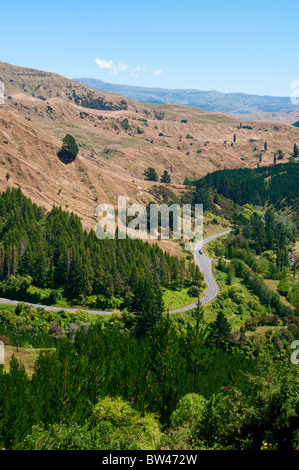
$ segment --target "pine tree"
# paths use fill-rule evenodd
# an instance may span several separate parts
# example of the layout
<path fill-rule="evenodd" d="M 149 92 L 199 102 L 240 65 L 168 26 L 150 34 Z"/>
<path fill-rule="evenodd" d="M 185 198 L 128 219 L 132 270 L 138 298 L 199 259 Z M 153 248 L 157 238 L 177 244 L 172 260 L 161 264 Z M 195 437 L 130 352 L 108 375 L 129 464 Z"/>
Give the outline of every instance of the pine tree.
<path fill-rule="evenodd" d="M 227 281 L 228 285 L 232 285 L 235 279 L 236 272 L 235 271 L 234 265 L 230 264 L 228 270 L 228 274 Z"/>
<path fill-rule="evenodd" d="M 24 366 L 18 362 L 14 355 L 13 355 L 10 362 L 10 372 L 1 377 L 1 383 L 2 381 L 0 402 L 4 404 L 0 408 L 0 442 L 2 442 L 6 448 L 13 447 L 17 443 L 21 441 L 30 430 L 32 423 L 32 399 L 30 393 L 30 382 L 26 374 Z"/>
<path fill-rule="evenodd" d="M 226 262 L 223 257 L 224 256 L 221 256 L 218 261 L 218 265 L 217 268 L 222 272 L 227 272 L 227 266 Z"/>
<path fill-rule="evenodd" d="M 192 315 L 195 321 L 195 326 L 188 325 L 185 341 L 186 347 L 186 352 L 188 359 L 188 368 L 191 374 L 193 383 L 192 386 L 193 393 L 197 393 L 198 377 L 200 372 L 202 373 L 208 363 L 211 359 L 211 354 L 213 354 L 213 347 L 209 347 L 209 352 L 206 346 L 209 334 L 207 326 L 204 320 L 204 313 L 203 309 L 200 305 L 200 301 L 198 300 L 197 306 Z"/>
<path fill-rule="evenodd" d="M 217 315 L 216 321 L 211 324 L 212 330 L 212 335 L 217 345 L 220 345 L 223 349 L 229 341 L 231 336 L 231 327 L 227 319 L 222 311 L 220 311 Z"/>
<path fill-rule="evenodd" d="M 171 182 L 171 178 L 167 170 L 165 170 L 161 178 L 160 182 L 163 183 L 169 183 Z"/>
<path fill-rule="evenodd" d="M 144 175 L 146 180 L 151 181 L 158 181 L 158 177 L 157 173 L 155 169 L 151 167 L 148 168 L 148 169 L 144 171 Z"/>
<path fill-rule="evenodd" d="M 154 288 L 152 281 L 148 279 L 139 279 L 133 289 L 134 296 L 129 309 L 138 316 L 138 332 L 143 335 L 146 331 L 154 328 L 161 318 L 164 308 L 161 289 L 156 286 Z"/>
<path fill-rule="evenodd" d="M 187 367 L 183 336 L 178 329 L 168 314 L 165 314 L 154 330 L 146 336 L 148 352 L 147 367 L 147 373 L 145 378 L 145 382 L 148 391 L 151 395 L 149 402 L 160 415 L 162 423 L 167 423 L 171 413 L 175 408 L 180 398 L 186 389 L 187 375 Z"/>
<path fill-rule="evenodd" d="M 57 155 L 63 162 L 64 163 L 69 163 L 75 160 L 76 157 L 79 151 L 79 148 L 73 136 L 69 134 L 65 134 L 67 135 L 63 138 L 63 145 Z"/>

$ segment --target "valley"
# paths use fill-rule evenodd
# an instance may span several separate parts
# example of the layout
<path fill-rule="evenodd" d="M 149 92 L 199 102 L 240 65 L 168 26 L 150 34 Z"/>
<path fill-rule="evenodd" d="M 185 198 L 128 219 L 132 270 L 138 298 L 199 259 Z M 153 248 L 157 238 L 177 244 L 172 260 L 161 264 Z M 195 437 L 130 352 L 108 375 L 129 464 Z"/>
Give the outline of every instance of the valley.
<path fill-rule="evenodd" d="M 293 342 L 299 339 L 298 219 L 298 186 L 299 128 L 273 119 L 268 113 L 253 114 L 254 121 L 186 105 L 137 102 L 120 95 L 95 90 L 56 74 L 14 66 L 0 62 L 0 74 L 5 86 L 5 104 L 0 106 L 0 343 L 6 354 L 5 365 L 0 367 L 0 448 L 28 450 L 60 449 L 67 450 L 223 450 L 294 449 L 298 443 L 298 369 L 290 360 Z M 110 203 L 116 208 L 118 195 L 127 196 L 129 203 L 203 204 L 203 247 L 199 244 L 194 254 L 183 249 L 184 240 L 174 240 L 174 220 L 170 221 L 170 240 L 99 239 L 94 231 L 97 221 L 95 210 L 99 203 Z"/>
<path fill-rule="evenodd" d="M 186 178 L 196 179 L 215 170 L 243 167 L 253 168 L 273 163 L 274 155 L 280 150 L 284 162 L 290 158 L 294 143 L 299 142 L 299 129 L 291 125 L 261 121 L 243 123 L 238 119 L 216 112 L 206 112 L 194 107 L 177 105 L 140 103 L 115 94 L 97 91 L 58 75 L 0 63 L 0 74 L 5 86 L 5 104 L 0 107 L 0 190 L 21 185 L 26 195 L 49 210 L 54 203 L 79 215 L 88 229 L 95 226 L 94 211 L 98 203 L 110 202 L 116 204 L 117 195 L 127 195 L 131 201 L 146 203 L 162 200 L 164 194 L 182 195 L 186 189 L 183 183 Z M 65 165 L 56 157 L 66 133 L 73 135 L 79 147 L 79 154 L 73 163 Z M 149 167 L 154 167 L 160 177 L 166 169 L 171 177 L 171 182 L 166 184 L 144 180 L 144 171 Z"/>

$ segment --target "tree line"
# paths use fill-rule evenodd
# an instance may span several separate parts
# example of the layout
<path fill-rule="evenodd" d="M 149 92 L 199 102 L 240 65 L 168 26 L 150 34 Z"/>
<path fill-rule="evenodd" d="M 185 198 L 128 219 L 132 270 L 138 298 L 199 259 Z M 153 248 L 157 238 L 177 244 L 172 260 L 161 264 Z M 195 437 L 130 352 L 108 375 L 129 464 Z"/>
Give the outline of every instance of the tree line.
<path fill-rule="evenodd" d="M 140 292 L 149 291 L 151 301 L 161 309 L 160 294 L 161 288 L 179 288 L 186 284 L 191 284 L 201 278 L 193 261 L 187 262 L 163 251 L 158 245 L 128 238 L 124 240 L 98 239 L 93 230 L 87 231 L 83 229 L 80 219 L 76 215 L 67 213 L 57 206 L 47 213 L 23 195 L 20 189 L 8 190 L 0 195 L 0 289 L 2 294 L 16 295 L 18 299 L 25 300 L 24 295 L 30 285 L 35 285 L 38 289 L 52 289 L 52 302 L 62 294 L 71 300 L 78 303 L 92 299 L 94 307 L 125 307 L 140 310 Z M 152 305 L 149 309 L 156 308 Z"/>
<path fill-rule="evenodd" d="M 221 170 L 208 174 L 199 180 L 193 182 L 197 190 L 197 199 L 203 198 L 206 199 L 205 193 L 214 190 L 225 197 L 242 206 L 248 203 L 253 204 L 263 205 L 267 202 L 275 205 L 283 201 L 288 202 L 299 198 L 299 188 L 298 184 L 299 172 L 299 165 L 296 163 L 287 163 L 283 164 L 275 165 L 253 169 L 244 168 L 240 169 Z M 202 203 L 206 202 L 203 199 Z"/>
<path fill-rule="evenodd" d="M 235 344 L 227 321 L 220 313 L 215 322 L 208 324 L 203 321 L 202 311 L 198 308 L 188 320 L 174 321 L 165 314 L 156 326 L 140 336 L 128 326 L 128 319 L 121 315 L 78 329 L 74 338 L 62 340 L 55 350 L 40 353 L 31 376 L 27 374 L 23 366 L 13 357 L 10 363 L 10 372 L 6 374 L 0 365 L 0 444 L 7 449 L 20 448 L 54 448 L 60 444 L 61 448 L 89 448 L 120 449 L 156 448 L 163 445 L 160 439 L 159 428 L 165 432 L 165 446 L 169 449 L 220 448 L 235 449 L 259 449 L 265 441 L 282 448 L 294 446 L 298 424 L 298 376 L 295 365 L 291 371 L 288 363 L 281 369 L 284 355 L 270 344 L 265 351 L 258 351 L 251 345 Z M 282 412 L 281 404 L 286 404 L 287 395 L 288 412 Z M 152 443 L 153 429 L 158 440 Z M 133 427 L 132 417 L 139 418 Z M 76 439 L 71 438 L 72 430 Z"/>

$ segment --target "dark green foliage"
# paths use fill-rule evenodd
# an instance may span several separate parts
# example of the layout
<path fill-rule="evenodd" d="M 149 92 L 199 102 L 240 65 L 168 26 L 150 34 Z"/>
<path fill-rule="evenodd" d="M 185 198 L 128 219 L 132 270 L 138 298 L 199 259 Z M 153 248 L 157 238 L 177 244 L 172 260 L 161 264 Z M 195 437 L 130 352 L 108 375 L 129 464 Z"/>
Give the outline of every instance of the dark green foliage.
<path fill-rule="evenodd" d="M 231 334 L 231 329 L 230 325 L 223 312 L 221 310 L 217 315 L 217 317 L 215 321 L 212 325 L 213 335 L 213 339 L 215 340 L 216 344 L 222 347 L 223 348 L 230 342 Z"/>
<path fill-rule="evenodd" d="M 118 104 L 114 104 L 110 102 L 105 101 L 104 97 L 99 97 L 95 98 L 93 92 L 87 92 L 87 94 L 81 96 L 77 95 L 75 90 L 73 90 L 71 100 L 74 100 L 75 103 L 86 108 L 101 110 L 107 110 L 111 111 L 118 110 L 127 110 L 127 103 L 125 100 L 121 100 Z"/>
<path fill-rule="evenodd" d="M 146 279 L 138 279 L 133 288 L 133 296 L 128 304 L 128 309 L 137 315 L 137 330 L 139 334 L 144 334 L 148 329 L 153 329 L 160 320 L 164 309 L 161 290 L 159 289 L 159 285 L 154 285 L 154 283 Z"/>
<path fill-rule="evenodd" d="M 299 197 L 299 187 L 298 183 L 299 173 L 299 164 L 288 163 L 274 166 L 263 167 L 254 170 L 250 169 L 243 169 L 225 170 L 217 171 L 207 175 L 200 180 L 194 183 L 199 192 L 203 189 L 207 190 L 211 188 L 215 190 L 220 194 L 240 205 L 249 203 L 254 204 L 263 204 L 266 202 L 274 204 L 283 201 L 286 197 L 288 201 Z"/>
<path fill-rule="evenodd" d="M 223 257 L 222 255 L 219 259 L 217 267 L 220 271 L 225 272 L 227 272 L 227 266 L 226 262 Z"/>
<path fill-rule="evenodd" d="M 199 296 L 201 291 L 200 288 L 195 285 L 192 285 L 188 290 L 188 295 L 192 297 L 197 297 Z"/>
<path fill-rule="evenodd" d="M 207 182 L 203 179 L 201 180 L 200 181 L 200 185 L 197 185 L 196 192 L 194 199 L 194 204 L 203 204 L 203 207 L 204 211 L 209 211 L 216 212 L 217 210 L 214 202 L 211 196 Z"/>
<path fill-rule="evenodd" d="M 198 384 L 199 372 L 203 372 L 207 370 L 207 365 L 211 365 L 211 361 L 215 353 L 215 351 L 211 345 L 207 349 L 207 343 L 211 337 L 211 333 L 208 327 L 204 321 L 204 314 L 203 309 L 198 300 L 197 306 L 193 313 L 193 317 L 195 321 L 195 326 L 193 327 L 189 325 L 187 328 L 187 332 L 185 340 L 186 350 L 189 357 L 189 361 L 188 368 L 193 378 L 193 394 L 198 390 Z"/>
<path fill-rule="evenodd" d="M 75 313 L 69 313 L 63 310 L 55 312 L 39 308 L 35 308 L 24 303 L 20 302 L 16 307 L 2 305 L 0 309 L 0 335 L 6 335 L 9 339 L 9 344 L 16 346 L 25 347 L 29 344 L 33 347 L 37 348 L 44 347 L 56 347 L 62 338 L 68 337 L 71 338 L 70 331 L 74 325 L 79 327 L 88 324 L 95 323 L 101 320 L 102 316 L 96 316 L 79 310 Z"/>
<path fill-rule="evenodd" d="M 233 264 L 230 264 L 228 268 L 228 274 L 227 281 L 228 285 L 232 285 L 235 279 L 235 269 Z"/>
<path fill-rule="evenodd" d="M 155 169 L 151 167 L 148 168 L 148 169 L 144 171 L 144 175 L 146 180 L 153 181 L 158 181 L 158 177 L 157 173 Z"/>
<path fill-rule="evenodd" d="M 121 127 L 126 131 L 132 130 L 131 129 L 131 125 L 130 127 L 129 120 L 126 118 L 121 121 L 120 122 Z"/>
<path fill-rule="evenodd" d="M 136 334 L 134 326 L 130 332 L 127 328 L 129 317 L 117 315 L 88 328 L 80 328 L 71 342 L 67 340 L 58 343 L 55 351 L 41 352 L 35 366 L 33 375 L 30 380 L 16 361 L 11 363 L 11 374 L 0 374 L 0 442 L 7 448 L 12 448 L 31 432 L 31 426 L 43 423 L 45 427 L 55 423 L 63 423 L 67 425 L 74 423 L 84 427 L 84 423 L 93 416 L 93 408 L 104 397 L 121 398 L 132 404 L 139 413 L 149 412 L 158 413 L 162 424 L 167 423 L 181 398 L 188 393 L 193 392 L 202 394 L 207 398 L 213 393 L 219 392 L 223 384 L 230 384 L 231 371 L 251 370 L 252 362 L 236 362 L 234 357 L 230 357 L 231 365 L 225 358 L 223 353 L 212 345 L 209 328 L 202 320 L 202 313 L 199 309 L 192 320 L 187 326 L 171 320 L 169 316 L 163 315 L 155 327 L 146 326 L 143 335 Z M 240 350 L 241 358 L 245 355 Z M 222 368 L 225 360 L 226 367 Z"/>
<path fill-rule="evenodd" d="M 186 177 L 183 184 L 186 185 L 191 185 L 192 184 L 192 180 L 187 177 Z"/>
<path fill-rule="evenodd" d="M 136 240 L 98 240 L 93 232 L 85 233 L 78 218 L 54 207 L 48 215 L 26 199 L 19 189 L 0 194 L 0 293 L 22 297 L 29 295 L 48 295 L 49 302 L 63 293 L 71 299 L 92 299 L 93 307 L 99 302 L 120 300 L 125 313 L 91 319 L 87 314 L 72 314 L 47 312 L 20 305 L 15 309 L 5 308 L 0 316 L 0 334 L 10 336 L 21 329 L 28 339 L 37 340 L 38 334 L 46 334 L 56 349 L 48 352 L 41 351 L 31 378 L 13 357 L 8 374 L 0 366 L 0 442 L 6 449 L 107 449 L 111 450 L 152 449 L 161 446 L 158 419 L 163 427 L 166 449 L 225 449 L 258 450 L 267 443 L 277 449 L 294 449 L 298 442 L 298 366 L 291 366 L 289 344 L 298 332 L 298 319 L 294 310 L 282 303 L 278 294 L 267 287 L 262 278 L 265 268 L 280 280 L 279 291 L 287 295 L 298 309 L 299 287 L 296 281 L 288 290 L 285 281 L 289 264 L 287 247 L 298 236 L 295 227 L 269 209 L 263 216 L 248 205 L 234 216 L 235 232 L 214 250 L 220 258 L 218 274 L 226 279 L 228 286 L 213 304 L 218 315 L 213 323 L 206 324 L 200 306 L 190 314 L 183 313 L 177 320 L 163 313 L 161 287 L 179 287 L 186 281 L 202 285 L 202 274 L 193 266 L 185 267 L 185 263 L 164 253 L 156 246 Z M 251 312 L 240 332 L 232 331 L 226 312 L 225 295 L 228 303 L 242 306 L 243 294 L 235 279 L 245 284 L 250 292 L 260 298 L 249 301 L 247 310 Z M 267 332 L 263 350 L 259 349 L 246 331 L 254 331 L 260 324 L 275 328 L 275 333 Z M 212 189 L 207 182 L 199 190 L 204 194 Z"/>
<path fill-rule="evenodd" d="M 295 366 L 290 366 L 289 357 L 283 361 L 284 354 L 275 362 L 269 348 L 267 364 L 262 368 L 258 366 L 265 357 L 254 359 L 255 350 L 248 344 L 238 348 L 231 340 L 230 329 L 225 318 L 219 315 L 215 323 L 209 326 L 203 320 L 202 311 L 199 307 L 194 313 L 190 323 L 176 322 L 164 314 L 153 329 L 149 328 L 140 336 L 127 328 L 129 317 L 116 315 L 104 322 L 78 330 L 72 342 L 64 341 L 53 351 L 39 354 L 31 380 L 27 377 L 22 367 L 13 358 L 10 375 L 0 372 L 0 441 L 6 448 L 43 449 L 53 448 L 74 449 L 152 449 L 160 445 L 159 424 L 151 413 L 158 414 L 161 424 L 173 426 L 185 441 L 182 448 L 260 449 L 264 441 L 283 449 L 296 446 L 296 430 L 298 426 L 298 374 Z M 175 448 L 175 429 L 165 435 L 170 449 Z M 222 346 L 217 348 L 215 340 Z"/>
<path fill-rule="evenodd" d="M 251 270 L 247 267 L 243 261 L 233 259 L 233 263 L 238 277 L 240 277 L 244 280 L 244 284 L 257 296 L 262 304 L 272 308 L 280 317 L 282 317 L 293 314 L 293 310 L 282 302 L 278 293 L 271 290 L 266 285 L 259 275 L 253 274 Z M 235 257 L 238 257 L 237 252 Z M 241 257 L 243 255 L 240 253 Z"/>
<path fill-rule="evenodd" d="M 63 138 L 63 146 L 57 155 L 62 162 L 66 164 L 71 162 L 74 161 L 78 153 L 79 149 L 74 138 L 74 137 L 69 134 L 65 134 L 67 135 Z"/>
<path fill-rule="evenodd" d="M 185 263 L 160 249 L 157 244 L 151 245 L 140 240 L 98 239 L 94 231 L 84 232 L 79 218 L 73 214 L 69 214 L 56 206 L 47 215 L 23 195 L 19 189 L 8 190 L 0 196 L 0 217 L 2 222 L 0 226 L 0 295 L 16 299 L 48 304 L 52 304 L 64 297 L 70 301 L 96 308 L 108 309 L 121 306 L 123 302 L 127 304 L 140 281 L 153 284 L 158 288 L 181 284 L 187 276 Z"/>
<path fill-rule="evenodd" d="M 235 387 L 227 388 L 220 393 L 211 397 L 206 406 L 202 418 L 194 428 L 196 438 L 202 442 L 203 448 L 232 449 L 247 450 L 251 449 L 286 450 L 294 449 L 297 444 L 297 431 L 299 423 L 299 403 L 297 390 L 298 384 L 298 373 L 296 366 L 292 367 L 286 362 L 273 366 L 269 360 L 268 364 L 261 367 L 258 376 L 248 376 L 248 385 L 245 393 Z"/>
<path fill-rule="evenodd" d="M 99 401 L 95 407 L 93 416 L 81 425 L 75 424 L 67 425 L 62 422 L 60 423 L 51 425 L 47 430 L 44 425 L 38 425 L 33 427 L 31 432 L 18 447 L 18 449 L 29 450 L 106 450 L 145 450 L 156 449 L 160 442 L 161 433 L 159 424 L 155 416 L 148 413 L 142 416 L 127 403 L 120 399 L 112 399 L 107 397 Z"/>
<path fill-rule="evenodd" d="M 242 235 L 237 235 L 236 237 L 230 238 L 228 243 L 232 246 L 232 249 L 237 248 L 244 248 L 248 251 L 249 247 L 259 254 L 267 250 L 273 250 L 277 256 L 276 263 L 279 270 L 285 266 L 289 266 L 288 255 L 287 251 L 288 245 L 296 241 L 297 235 L 297 230 L 295 224 L 291 221 L 283 223 L 284 220 L 274 214 L 274 211 L 269 209 L 265 214 L 263 221 L 261 215 L 254 211 L 250 218 L 246 218 L 242 212 L 234 217 L 238 232 L 242 231 Z"/>
<path fill-rule="evenodd" d="M 162 176 L 160 181 L 163 183 L 169 183 L 171 182 L 171 178 L 167 170 L 165 170 Z"/>
<path fill-rule="evenodd" d="M 17 361 L 13 355 L 10 364 L 10 373 L 6 375 L 0 367 L 0 445 L 4 443 L 6 447 L 14 446 L 19 441 L 24 438 L 34 421 L 33 416 L 32 404 L 30 398 L 30 392 L 31 384 L 26 374 L 24 366 Z"/>

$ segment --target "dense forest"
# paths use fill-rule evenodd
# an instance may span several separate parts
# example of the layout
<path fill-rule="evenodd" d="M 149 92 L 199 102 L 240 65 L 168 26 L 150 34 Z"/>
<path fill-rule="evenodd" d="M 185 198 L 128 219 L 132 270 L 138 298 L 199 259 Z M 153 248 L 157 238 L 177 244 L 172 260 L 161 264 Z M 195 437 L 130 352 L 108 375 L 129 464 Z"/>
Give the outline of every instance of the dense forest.
<path fill-rule="evenodd" d="M 132 330 L 125 318 L 119 315 L 98 320 L 95 324 L 78 328 L 75 335 L 58 341 L 54 350 L 41 351 L 31 376 L 26 373 L 24 367 L 13 357 L 10 363 L 10 372 L 6 373 L 0 367 L 0 442 L 5 448 L 32 449 L 110 449 L 114 450 L 147 449 L 259 449 L 264 448 L 293 449 L 298 441 L 298 366 L 290 364 L 289 358 L 291 351 L 287 341 L 282 349 L 269 341 L 261 351 L 253 342 L 240 341 L 234 336 L 227 320 L 220 312 L 215 321 L 208 324 L 204 321 L 202 309 L 197 309 L 191 316 L 175 319 L 166 314 L 155 327 L 141 335 Z"/>
<path fill-rule="evenodd" d="M 161 288 L 181 288 L 185 283 L 201 285 L 203 277 L 194 261 L 186 262 L 163 251 L 155 244 L 144 243 L 143 241 L 128 239 L 124 240 L 98 239 L 92 230 L 88 232 L 83 229 L 80 219 L 72 213 L 64 212 L 61 208 L 55 207 L 47 214 L 23 195 L 20 189 L 13 189 L 0 194 L 0 295 L 21 300 L 42 301 L 47 304 L 59 302 L 62 297 L 67 298 L 71 303 L 100 308 L 126 307 L 132 310 L 141 309 L 141 296 L 145 305 L 147 300 L 149 309 L 160 303 L 159 310 L 163 310 L 160 292 Z"/>
<path fill-rule="evenodd" d="M 233 283 L 235 277 L 242 279 L 244 284 L 259 298 L 260 303 L 270 308 L 280 317 L 292 315 L 296 308 L 296 314 L 299 315 L 299 284 L 296 277 L 298 263 L 293 253 L 293 248 L 296 242 L 298 235 L 297 227 L 290 217 L 279 214 L 271 208 L 262 211 L 249 204 L 246 204 L 234 214 L 233 219 L 235 230 L 229 235 L 225 241 L 218 242 L 214 252 L 219 258 L 218 269 L 229 274 L 229 283 Z M 276 281 L 277 285 L 277 292 L 273 291 L 265 284 L 264 279 Z M 286 297 L 290 305 L 288 305 L 281 300 L 281 295 Z M 230 264 L 225 263 L 224 259 L 230 260 Z"/>
<path fill-rule="evenodd" d="M 299 188 L 298 184 L 299 174 L 299 167 L 298 163 L 290 163 L 279 164 L 251 169 L 247 168 L 215 171 L 192 183 L 196 188 L 195 202 L 199 203 L 203 203 L 205 208 L 217 211 L 216 205 L 219 201 L 219 195 L 241 206 L 248 204 L 264 206 L 266 204 L 272 205 L 279 209 L 292 206 L 293 214 L 299 223 Z"/>
<path fill-rule="evenodd" d="M 235 181 L 233 200 L 229 199 L 230 184 L 224 192 L 206 177 L 196 184 L 199 198 L 201 193 L 213 204 L 227 206 L 233 231 L 225 237 L 209 243 L 212 257 L 218 259 L 213 272 L 222 290 L 212 303 L 181 314 L 163 313 L 162 288 L 180 288 L 186 284 L 202 286 L 202 275 L 190 260 L 186 262 L 165 253 L 157 246 L 135 240 L 98 240 L 93 232 L 84 231 L 78 218 L 55 207 L 48 213 L 37 207 L 18 190 L 7 191 L 0 196 L 0 276 L 0 294 L 24 300 L 38 298 L 51 303 L 65 297 L 74 302 L 98 306 L 118 305 L 122 310 L 112 315 L 92 315 L 87 312 L 51 312 L 20 303 L 16 307 L 0 305 L 0 339 L 10 348 L 41 348 L 31 371 L 13 356 L 7 366 L 0 366 L 0 447 L 7 449 L 92 449 L 127 450 L 143 449 L 182 450 L 294 450 L 299 443 L 298 352 L 294 352 L 292 342 L 299 339 L 299 286 L 296 260 L 291 254 L 299 233 L 292 217 L 277 210 L 269 192 L 259 204 L 242 203 L 239 181 L 233 170 Z M 259 195 L 270 186 L 267 173 L 251 170 L 246 177 L 249 192 L 256 185 Z M 289 190 L 279 188 L 285 199 L 295 197 L 290 183 Z"/>

